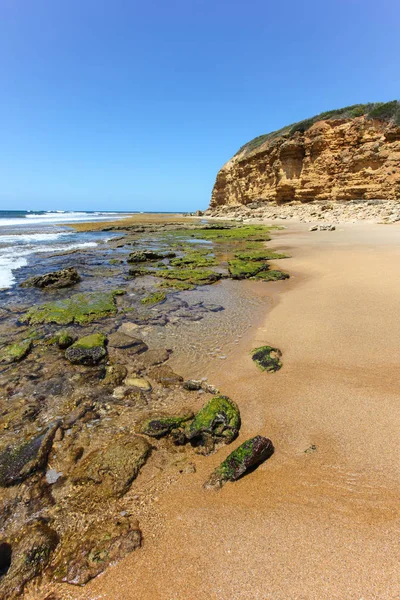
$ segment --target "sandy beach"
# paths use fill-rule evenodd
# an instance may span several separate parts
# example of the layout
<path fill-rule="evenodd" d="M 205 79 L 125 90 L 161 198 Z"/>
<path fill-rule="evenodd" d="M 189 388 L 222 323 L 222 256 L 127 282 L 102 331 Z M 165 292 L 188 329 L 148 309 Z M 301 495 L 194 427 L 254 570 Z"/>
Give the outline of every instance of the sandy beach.
<path fill-rule="evenodd" d="M 140 517 L 145 545 L 81 589 L 62 586 L 63 598 L 129 600 L 230 600 L 234 599 L 291 600 L 393 600 L 400 597 L 398 496 L 400 490 L 398 365 L 399 359 L 400 226 L 362 224 L 338 226 L 335 232 L 309 232 L 306 224 L 289 225 L 275 236 L 271 246 L 293 255 L 284 263 L 292 278 L 287 282 L 269 283 L 272 305 L 261 326 L 252 328 L 221 368 L 213 374 L 213 383 L 239 403 L 243 423 L 238 440 L 209 457 L 193 456 L 197 472 L 183 475 L 155 499 L 146 519 Z M 251 435 L 268 435 L 276 445 L 273 457 L 248 476 L 217 491 L 203 490 L 202 483 L 226 455 Z M 249 350 L 267 342 L 282 349 L 284 366 L 278 373 L 268 374 L 257 371 L 249 356 Z"/>

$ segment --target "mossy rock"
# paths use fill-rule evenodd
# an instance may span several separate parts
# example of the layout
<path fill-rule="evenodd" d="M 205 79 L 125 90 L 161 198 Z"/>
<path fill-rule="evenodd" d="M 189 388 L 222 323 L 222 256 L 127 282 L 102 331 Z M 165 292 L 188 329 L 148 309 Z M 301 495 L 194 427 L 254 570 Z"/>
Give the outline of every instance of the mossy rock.
<path fill-rule="evenodd" d="M 25 358 L 32 348 L 33 344 L 31 340 L 25 340 L 8 345 L 0 350 L 0 363 L 9 364 L 20 361 Z"/>
<path fill-rule="evenodd" d="M 145 305 L 154 305 L 165 301 L 166 297 L 166 293 L 161 291 L 159 292 L 155 292 L 141 299 L 141 303 Z"/>
<path fill-rule="evenodd" d="M 70 346 L 76 341 L 76 337 L 71 335 L 69 332 L 65 331 L 60 331 L 56 336 L 56 342 L 59 348 L 64 350 L 68 348 Z"/>
<path fill-rule="evenodd" d="M 242 444 L 227 457 L 213 473 L 209 479 L 203 486 L 207 488 L 215 488 L 222 487 L 226 481 L 235 481 L 241 477 L 247 472 L 260 464 L 270 457 L 274 453 L 274 448 L 270 439 L 258 435 L 246 441 Z"/>
<path fill-rule="evenodd" d="M 94 366 L 107 355 L 107 351 L 105 347 L 106 339 L 107 339 L 103 334 L 95 333 L 81 338 L 69 347 L 65 352 L 65 356 L 71 363 L 89 366 Z"/>
<path fill-rule="evenodd" d="M 75 268 L 71 267 L 65 269 L 53 272 L 40 276 L 34 276 L 26 280 L 19 285 L 22 287 L 35 287 L 45 289 L 57 289 L 72 286 L 80 282 L 81 278 L 79 274 Z"/>
<path fill-rule="evenodd" d="M 59 426 L 58 421 L 38 435 L 25 440 L 14 446 L 9 446 L 0 453 L 0 487 L 8 487 L 20 483 L 26 479 L 36 471 L 44 469 L 47 463 L 47 459 L 51 448 L 54 436 Z"/>
<path fill-rule="evenodd" d="M 128 257 L 127 262 L 129 263 L 133 263 L 150 262 L 159 260 L 167 258 L 173 258 L 177 255 L 173 252 L 162 253 L 150 250 L 139 250 L 131 253 Z"/>
<path fill-rule="evenodd" d="M 246 279 L 251 278 L 257 275 L 262 271 L 266 271 L 269 267 L 268 263 L 264 263 L 260 261 L 256 260 L 252 261 L 253 260 L 248 261 L 237 259 L 232 260 L 228 261 L 228 269 L 231 279 Z"/>
<path fill-rule="evenodd" d="M 217 443 L 223 442 L 227 444 L 233 441 L 238 434 L 241 422 L 239 408 L 232 400 L 225 396 L 216 396 L 209 400 L 195 416 L 193 420 L 185 431 L 186 438 L 195 446 L 203 450 L 206 454 L 212 451 Z"/>
<path fill-rule="evenodd" d="M 267 281 L 275 281 L 288 279 L 290 277 L 288 273 L 277 270 L 270 270 L 266 271 L 262 271 L 258 273 L 257 274 L 254 278 L 258 280 Z"/>
<path fill-rule="evenodd" d="M 44 304 L 31 308 L 24 317 L 24 321 L 33 324 L 53 323 L 64 325 L 75 323 L 83 325 L 99 319 L 114 315 L 117 311 L 115 300 L 115 296 L 125 293 L 119 289 L 111 292 L 96 292 L 75 294 L 67 299 Z"/>
<path fill-rule="evenodd" d="M 258 366 L 261 370 L 269 372 L 276 372 L 282 367 L 282 363 L 280 359 L 282 355 L 281 351 L 279 349 L 269 346 L 263 346 L 253 350 L 251 354 L 253 360 Z"/>
<path fill-rule="evenodd" d="M 254 251 L 249 250 L 235 253 L 235 258 L 239 259 L 243 261 L 253 261 L 274 260 L 288 258 L 288 255 L 275 252 L 266 249 L 264 250 L 252 250 Z"/>
<path fill-rule="evenodd" d="M 191 269 L 182 269 L 176 268 L 174 269 L 167 269 L 158 271 L 154 273 L 157 277 L 161 277 L 170 280 L 182 281 L 194 285 L 205 285 L 214 283 L 223 277 L 221 274 L 211 270 Z"/>
<path fill-rule="evenodd" d="M 170 261 L 171 266 L 179 268 L 184 268 L 193 267 L 195 268 L 211 266 L 218 264 L 215 258 L 203 254 L 205 253 L 198 251 L 192 251 L 194 252 L 189 252 L 182 257 L 176 258 Z"/>
<path fill-rule="evenodd" d="M 139 432 L 148 436 L 158 438 L 162 437 L 181 427 L 186 422 L 193 418 L 193 411 L 180 416 L 157 416 L 144 420 L 139 426 Z"/>
<path fill-rule="evenodd" d="M 185 291 L 192 290 L 196 287 L 194 285 L 189 283 L 175 280 L 167 280 L 169 281 L 164 281 L 158 284 L 158 287 L 165 289 L 180 291 Z"/>

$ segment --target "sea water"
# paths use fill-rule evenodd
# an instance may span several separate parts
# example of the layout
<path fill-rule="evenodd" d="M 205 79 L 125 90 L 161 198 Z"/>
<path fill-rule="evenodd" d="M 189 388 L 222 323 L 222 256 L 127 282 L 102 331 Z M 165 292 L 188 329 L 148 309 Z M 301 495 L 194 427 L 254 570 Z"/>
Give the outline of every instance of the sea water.
<path fill-rule="evenodd" d="M 27 265 L 31 255 L 53 252 L 63 252 L 74 249 L 96 246 L 99 240 L 105 234 L 79 233 L 67 228 L 65 224 L 72 223 L 120 219 L 126 217 L 128 213 L 101 212 L 44 211 L 0 211 L 0 289 L 6 289 L 15 284 L 15 271 Z"/>

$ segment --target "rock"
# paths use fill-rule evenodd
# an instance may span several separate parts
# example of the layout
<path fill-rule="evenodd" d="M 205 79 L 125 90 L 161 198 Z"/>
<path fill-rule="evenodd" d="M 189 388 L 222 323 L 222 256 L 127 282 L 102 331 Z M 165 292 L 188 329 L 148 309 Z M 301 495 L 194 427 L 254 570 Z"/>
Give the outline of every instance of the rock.
<path fill-rule="evenodd" d="M 127 378 L 124 383 L 127 386 L 135 387 L 147 392 L 152 390 L 152 387 L 149 381 L 143 378 Z"/>
<path fill-rule="evenodd" d="M 163 415 L 155 416 L 144 420 L 139 426 L 138 431 L 143 434 L 153 437 L 158 438 L 162 437 L 172 432 L 173 430 L 178 429 L 186 422 L 193 418 L 193 412 L 190 411 L 180 416 L 167 416 Z"/>
<path fill-rule="evenodd" d="M 8 487 L 20 483 L 36 471 L 44 469 L 47 463 L 47 459 L 51 448 L 54 436 L 60 424 L 58 421 L 51 425 L 44 431 L 38 435 L 20 443 L 14 446 L 9 446 L 0 453 L 0 487 Z"/>
<path fill-rule="evenodd" d="M 316 231 L 318 230 L 318 226 L 317 225 L 315 225 L 311 227 L 309 229 L 310 232 Z"/>
<path fill-rule="evenodd" d="M 200 217 L 204 215 L 204 212 L 200 210 L 198 210 L 195 212 L 195 216 Z"/>
<path fill-rule="evenodd" d="M 153 367 L 148 371 L 148 376 L 152 379 L 158 383 L 163 387 L 172 387 L 179 384 L 183 381 L 183 377 L 175 373 L 169 366 L 165 365 Z"/>
<path fill-rule="evenodd" d="M 42 276 L 35 276 L 26 280 L 19 285 L 22 287 L 33 287 L 51 289 L 57 289 L 72 286 L 80 282 L 81 278 L 76 269 L 72 267 L 49 273 Z"/>
<path fill-rule="evenodd" d="M 122 434 L 113 438 L 109 446 L 92 451 L 78 463 L 71 476 L 72 482 L 78 485 L 96 485 L 97 494 L 105 499 L 111 497 L 121 497 L 128 491 L 133 481 L 137 476 L 141 468 L 145 463 L 151 451 L 151 446 L 144 438 L 129 434 Z"/>
<path fill-rule="evenodd" d="M 126 366 L 119 364 L 115 364 L 106 367 L 106 373 L 104 378 L 102 381 L 103 385 L 115 387 L 120 386 L 127 376 L 128 372 Z"/>
<path fill-rule="evenodd" d="M 209 384 L 205 381 L 202 381 L 201 388 L 204 392 L 216 395 L 219 394 L 219 391 L 217 387 L 211 384 Z"/>
<path fill-rule="evenodd" d="M 186 380 L 183 385 L 184 389 L 188 390 L 189 391 L 197 391 L 201 389 L 202 389 L 202 381 L 194 380 Z"/>
<path fill-rule="evenodd" d="M 140 358 L 141 362 L 145 368 L 161 364 L 167 361 L 169 358 L 171 351 L 164 349 L 152 349 L 154 350 L 149 350 L 144 354 Z"/>
<path fill-rule="evenodd" d="M 135 337 L 137 335 L 137 331 L 139 327 L 136 323 L 130 322 L 124 322 L 119 328 L 116 333 L 122 333 L 131 337 Z"/>
<path fill-rule="evenodd" d="M 240 413 L 236 404 L 226 396 L 216 396 L 208 401 L 203 407 L 195 416 L 193 420 L 185 430 L 185 436 L 195 447 L 207 454 L 214 450 L 216 444 L 221 443 L 227 444 L 233 441 L 236 437 L 240 428 Z"/>
<path fill-rule="evenodd" d="M 61 331 L 56 337 L 56 342 L 59 348 L 64 350 L 68 348 L 70 346 L 76 341 L 76 337 L 71 335 L 67 332 L 65 331 Z"/>
<path fill-rule="evenodd" d="M 279 349 L 268 346 L 264 346 L 257 348 L 252 351 L 252 358 L 254 362 L 258 365 L 261 370 L 269 372 L 275 372 L 282 367 L 282 363 L 280 359 L 282 355 L 281 351 Z"/>
<path fill-rule="evenodd" d="M 102 334 L 92 334 L 81 338 L 66 350 L 65 357 L 73 364 L 79 364 L 87 366 L 94 366 L 107 355 L 107 351 L 105 347 L 106 337 Z"/>
<path fill-rule="evenodd" d="M 106 569 L 110 564 L 114 564 L 128 554 L 141 546 L 142 537 L 138 522 L 126 516 L 121 516 L 101 520 L 92 524 L 85 530 L 72 530 L 63 544 L 63 551 L 53 567 L 55 580 L 75 585 L 83 585 Z"/>
<path fill-rule="evenodd" d="M 323 224 L 319 225 L 319 230 L 324 231 L 334 231 L 336 229 L 334 225 L 328 224 Z"/>
<path fill-rule="evenodd" d="M 271 440 L 259 435 L 248 440 L 242 444 L 227 457 L 213 473 L 209 479 L 203 486 L 207 488 L 220 488 L 226 481 L 235 481 L 238 479 L 252 468 L 260 464 L 271 456 L 274 452 L 274 448 Z"/>
<path fill-rule="evenodd" d="M 115 290 L 111 292 L 93 292 L 89 293 L 75 294 L 66 299 L 44 304 L 37 306 L 33 306 L 25 315 L 23 321 L 32 324 L 53 323 L 64 325 L 75 323 L 80 325 L 84 325 L 98 319 L 113 315 L 118 311 L 115 302 L 115 296 L 120 295 L 121 291 Z"/>
<path fill-rule="evenodd" d="M 44 523 L 39 520 L 20 529 L 17 535 L 0 543 L 0 561 L 3 575 L 0 579 L 0 598 L 6 600 L 10 600 L 21 595 L 26 584 L 41 573 L 48 563 L 52 553 L 58 544 L 59 541 L 57 533 Z"/>
<path fill-rule="evenodd" d="M 172 258 L 176 256 L 175 252 L 170 252 L 162 253 L 150 250 L 139 250 L 131 253 L 128 257 L 127 262 L 129 263 L 133 263 L 148 262 L 157 260 L 161 260 L 167 258 Z"/>
<path fill-rule="evenodd" d="M 31 340 L 22 340 L 24 341 L 14 343 L 4 347 L 0 351 L 0 363 L 9 364 L 20 361 L 25 358 L 32 348 L 33 344 Z"/>
<path fill-rule="evenodd" d="M 141 339 L 130 336 L 121 332 L 117 332 L 109 335 L 108 338 L 108 345 L 110 348 L 127 349 L 131 349 L 136 348 L 138 353 L 142 352 L 147 350 L 147 345 Z"/>

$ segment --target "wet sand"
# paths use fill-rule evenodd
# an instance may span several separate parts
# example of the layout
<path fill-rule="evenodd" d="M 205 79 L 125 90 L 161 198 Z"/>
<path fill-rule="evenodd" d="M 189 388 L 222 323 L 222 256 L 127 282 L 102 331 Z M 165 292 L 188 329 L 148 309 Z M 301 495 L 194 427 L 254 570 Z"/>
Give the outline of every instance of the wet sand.
<path fill-rule="evenodd" d="M 261 326 L 250 329 L 219 369 L 211 368 L 213 383 L 239 403 L 243 423 L 239 439 L 210 457 L 193 456 L 197 472 L 185 474 L 155 498 L 147 517 L 140 517 L 145 545 L 80 590 L 63 587 L 63 598 L 130 600 L 230 600 L 234 599 L 295 600 L 383 600 L 400 598 L 399 494 L 400 490 L 399 431 L 400 418 L 398 378 L 400 325 L 399 316 L 400 271 L 400 227 L 360 224 L 341 226 L 334 232 L 308 232 L 308 226 L 294 225 L 277 234 L 270 246 L 289 249 L 294 257 L 284 262 L 292 277 L 288 282 L 269 283 L 272 305 Z M 247 438 L 258 433 L 272 438 L 276 451 L 273 457 L 253 473 L 217 492 L 203 489 L 201 484 L 225 456 Z M 260 373 L 249 358 L 249 349 L 267 343 L 280 347 L 283 353 L 284 367 L 276 374 Z"/>

